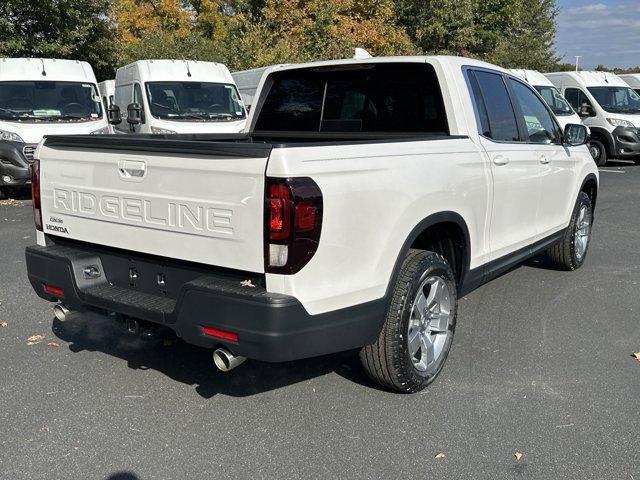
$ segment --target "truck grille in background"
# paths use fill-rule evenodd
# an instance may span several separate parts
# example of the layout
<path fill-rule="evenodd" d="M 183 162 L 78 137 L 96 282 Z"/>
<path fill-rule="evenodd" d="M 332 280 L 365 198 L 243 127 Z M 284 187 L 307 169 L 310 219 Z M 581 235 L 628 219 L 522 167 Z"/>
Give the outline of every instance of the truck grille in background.
<path fill-rule="evenodd" d="M 37 147 L 37 145 L 27 145 L 23 147 L 23 153 L 28 162 L 32 163 L 34 160 L 34 154 Z"/>

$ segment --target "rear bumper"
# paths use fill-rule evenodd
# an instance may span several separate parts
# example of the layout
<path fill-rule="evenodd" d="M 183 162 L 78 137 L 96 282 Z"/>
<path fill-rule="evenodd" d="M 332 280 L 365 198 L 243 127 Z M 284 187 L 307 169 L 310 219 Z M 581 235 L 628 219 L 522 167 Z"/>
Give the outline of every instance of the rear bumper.
<path fill-rule="evenodd" d="M 102 253 L 80 247 L 51 245 L 46 247 L 33 246 L 26 248 L 26 260 L 29 279 L 36 293 L 48 301 L 59 300 L 43 290 L 45 283 L 60 288 L 65 292 L 60 300 L 70 308 L 75 310 L 94 309 L 118 313 L 164 325 L 172 329 L 188 343 L 204 347 L 225 346 L 235 354 L 259 360 L 273 362 L 287 361 L 353 349 L 375 342 L 384 318 L 385 302 L 381 300 L 319 315 L 310 315 L 295 297 L 267 292 L 262 286 L 246 287 L 236 278 L 205 273 L 181 284 L 173 298 L 116 285 L 110 277 L 118 273 L 107 264 L 115 257 L 113 253 Z M 204 325 L 238 334 L 238 343 L 216 339 L 203 335 Z M 193 271 L 189 265 L 172 267 L 171 274 L 176 278 L 188 278 Z M 87 279 L 84 270 L 91 266 L 96 267 L 102 275 Z M 149 271 L 147 259 L 143 270 Z M 158 260 L 158 268 L 164 268 Z"/>

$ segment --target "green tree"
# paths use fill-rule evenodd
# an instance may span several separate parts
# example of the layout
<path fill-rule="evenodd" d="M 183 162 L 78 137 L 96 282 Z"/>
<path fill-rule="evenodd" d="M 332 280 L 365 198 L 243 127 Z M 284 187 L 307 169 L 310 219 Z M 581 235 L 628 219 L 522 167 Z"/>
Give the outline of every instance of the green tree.
<path fill-rule="evenodd" d="M 52 0 L 44 1 L 22 0 L 4 0 L 0 5 L 0 56 L 23 57 L 47 57 L 82 60 L 91 64 L 99 80 L 111 77 L 116 62 L 115 47 L 111 40 L 113 29 L 107 14 L 109 0 Z"/>
<path fill-rule="evenodd" d="M 506 67 L 517 68 L 528 68 L 544 70 L 552 68 L 557 61 L 553 47 L 556 25 L 557 8 L 554 0 L 399 0 L 399 24 L 403 26 L 413 41 L 424 53 L 464 55 L 492 62 Z"/>

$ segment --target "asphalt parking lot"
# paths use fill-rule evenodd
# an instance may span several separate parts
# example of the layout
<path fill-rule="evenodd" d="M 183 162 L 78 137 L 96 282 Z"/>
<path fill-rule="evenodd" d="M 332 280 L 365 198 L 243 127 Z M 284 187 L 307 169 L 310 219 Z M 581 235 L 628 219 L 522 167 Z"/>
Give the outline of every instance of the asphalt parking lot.
<path fill-rule="evenodd" d="M 110 319 L 90 314 L 63 324 L 53 321 L 51 306 L 34 295 L 25 276 L 24 247 L 35 242 L 30 203 L 0 206 L 0 321 L 8 324 L 0 329 L 0 477 L 8 479 L 333 478 L 556 479 L 640 479 L 640 363 L 631 356 L 640 349 L 640 166 L 618 162 L 601 170 L 601 188 L 589 258 L 581 270 L 571 273 L 550 270 L 534 260 L 478 289 L 462 300 L 453 350 L 441 377 L 421 394 L 409 396 L 378 390 L 366 379 L 353 352 L 277 365 L 249 361 L 228 374 L 218 373 L 207 350 L 197 349 L 168 336 L 147 340 L 132 338 Z M 26 345 L 31 335 L 44 335 L 43 342 Z"/>

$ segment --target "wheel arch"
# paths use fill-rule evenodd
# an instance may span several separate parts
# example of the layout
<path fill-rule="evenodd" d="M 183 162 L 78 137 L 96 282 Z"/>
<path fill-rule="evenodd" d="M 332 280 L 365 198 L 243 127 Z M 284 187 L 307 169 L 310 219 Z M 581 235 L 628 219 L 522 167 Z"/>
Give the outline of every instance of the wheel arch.
<path fill-rule="evenodd" d="M 585 177 L 580 188 L 580 192 L 585 192 L 589 197 L 591 201 L 592 205 L 592 210 L 595 211 L 598 193 L 598 180 L 595 174 L 591 173 Z"/>
<path fill-rule="evenodd" d="M 612 134 L 607 130 L 603 128 L 599 127 L 589 127 L 591 131 L 590 138 L 601 141 L 605 146 L 608 157 L 611 158 L 615 155 L 615 149 L 614 140 Z"/>
<path fill-rule="evenodd" d="M 444 211 L 430 215 L 419 222 L 411 231 L 406 238 L 399 252 L 387 285 L 386 298 L 390 298 L 395 280 L 399 272 L 407 252 L 412 248 L 420 248 L 425 249 L 433 240 L 438 238 L 438 233 L 445 232 L 454 242 L 458 242 L 459 252 L 453 252 L 453 262 L 450 253 L 446 252 L 447 247 L 443 245 L 435 250 L 446 250 L 436 252 L 443 255 L 450 262 L 455 274 L 459 291 L 469 271 L 471 252 L 471 241 L 468 226 L 461 215 L 452 211 Z"/>

